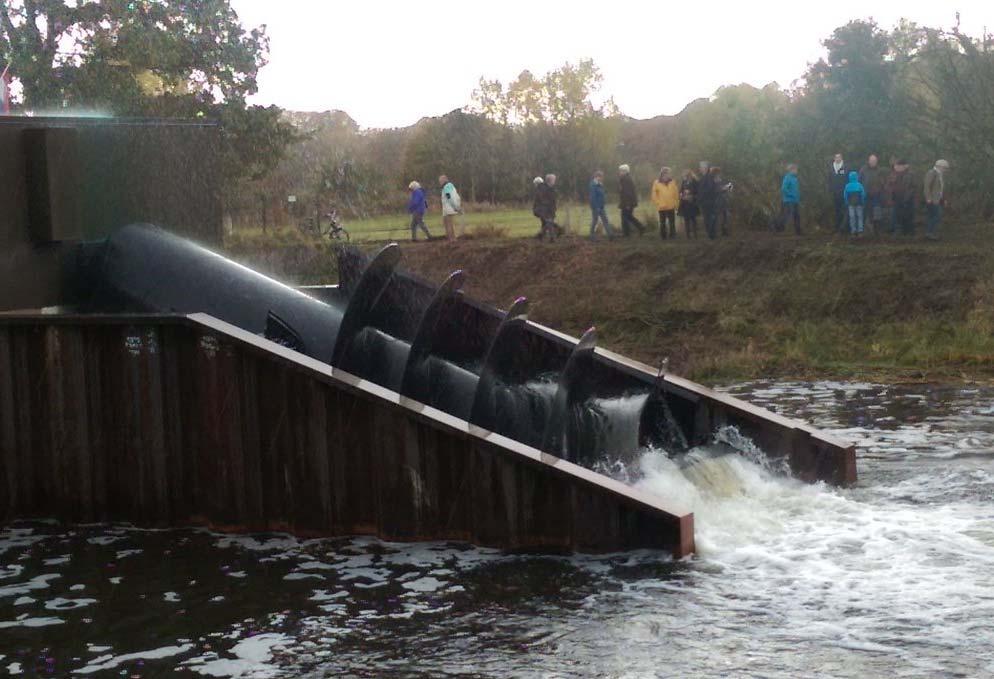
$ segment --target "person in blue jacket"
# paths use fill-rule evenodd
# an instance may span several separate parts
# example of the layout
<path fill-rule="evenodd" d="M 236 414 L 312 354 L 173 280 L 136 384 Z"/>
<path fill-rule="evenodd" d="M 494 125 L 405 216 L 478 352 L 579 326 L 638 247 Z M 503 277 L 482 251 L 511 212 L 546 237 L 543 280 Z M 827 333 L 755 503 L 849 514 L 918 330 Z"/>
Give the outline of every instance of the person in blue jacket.
<path fill-rule="evenodd" d="M 431 235 L 424 221 L 424 216 L 427 209 L 427 203 L 425 191 L 417 181 L 412 181 L 409 185 L 409 189 L 410 195 L 407 207 L 409 214 L 411 214 L 411 222 L 410 224 L 412 241 L 417 241 L 417 230 L 420 228 L 424 233 L 427 240 L 431 240 Z"/>
<path fill-rule="evenodd" d="M 843 198 L 848 207 L 849 214 L 850 234 L 855 237 L 862 236 L 864 228 L 864 205 L 866 201 L 866 191 L 863 185 L 859 180 L 859 176 L 858 172 L 853 171 L 849 173 L 849 180 L 844 189 Z"/>
<path fill-rule="evenodd" d="M 801 224 L 799 207 L 800 201 L 800 191 L 798 175 L 798 166 L 794 164 L 787 165 L 787 171 L 783 178 L 781 188 L 782 209 L 781 220 L 784 228 L 789 221 L 793 222 L 794 230 L 797 235 L 801 235 Z"/>
<path fill-rule="evenodd" d="M 590 240 L 596 240 L 596 229 L 599 219 L 603 224 L 604 230 L 609 240 L 613 240 L 613 229 L 606 214 L 606 197 L 603 182 L 604 173 L 599 170 L 594 173 L 589 186 L 589 198 L 592 217 L 590 231 Z"/>

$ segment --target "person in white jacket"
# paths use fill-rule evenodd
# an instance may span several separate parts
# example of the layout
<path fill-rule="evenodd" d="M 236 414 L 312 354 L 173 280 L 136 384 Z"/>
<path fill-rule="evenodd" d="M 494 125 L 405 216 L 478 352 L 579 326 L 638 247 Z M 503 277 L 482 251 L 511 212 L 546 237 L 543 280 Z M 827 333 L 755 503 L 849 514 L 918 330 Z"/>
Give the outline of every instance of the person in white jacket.
<path fill-rule="evenodd" d="M 461 204 L 461 199 L 454 185 L 451 183 L 446 175 L 441 175 L 438 180 L 441 188 L 441 202 L 443 222 L 446 233 L 447 240 L 454 240 L 455 236 L 454 220 L 456 215 L 462 213 Z"/>

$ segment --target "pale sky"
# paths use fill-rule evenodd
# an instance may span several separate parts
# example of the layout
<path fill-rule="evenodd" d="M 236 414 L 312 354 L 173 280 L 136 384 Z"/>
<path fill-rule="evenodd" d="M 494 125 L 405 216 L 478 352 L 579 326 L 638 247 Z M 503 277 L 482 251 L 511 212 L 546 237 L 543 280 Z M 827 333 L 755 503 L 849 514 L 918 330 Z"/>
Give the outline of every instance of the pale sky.
<path fill-rule="evenodd" d="M 343 109 L 363 127 L 398 127 L 466 105 L 481 76 L 509 81 L 526 68 L 539 75 L 566 62 L 592 57 L 604 75 L 603 95 L 613 96 L 623 113 L 640 118 L 676 113 L 693 99 L 711 95 L 720 85 L 746 82 L 758 86 L 771 82 L 788 85 L 824 53 L 820 42 L 836 27 L 852 19 L 871 17 L 889 29 L 903 16 L 924 25 L 951 28 L 959 10 L 964 31 L 979 37 L 985 26 L 994 32 L 994 3 L 989 0 L 819 0 L 663 1 L 574 2 L 444 0 L 440 2 L 365 0 L 231 0 L 246 27 L 266 23 L 271 41 L 270 63 L 262 70 L 256 103 L 308 111 Z"/>

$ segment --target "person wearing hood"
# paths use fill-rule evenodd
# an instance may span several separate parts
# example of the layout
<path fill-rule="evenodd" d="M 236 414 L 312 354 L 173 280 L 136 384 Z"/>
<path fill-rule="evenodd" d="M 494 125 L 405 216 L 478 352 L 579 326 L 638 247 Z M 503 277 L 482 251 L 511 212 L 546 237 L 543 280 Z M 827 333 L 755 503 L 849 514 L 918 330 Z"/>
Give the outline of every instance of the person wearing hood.
<path fill-rule="evenodd" d="M 688 239 L 697 237 L 697 218 L 699 211 L 697 201 L 699 182 L 692 170 L 688 169 L 684 171 L 680 189 L 679 213 L 683 220 L 685 229 L 685 234 Z"/>
<path fill-rule="evenodd" d="M 637 191 L 630 173 L 630 168 L 627 164 L 623 164 L 618 167 L 619 179 L 619 207 L 621 211 L 621 224 L 624 237 L 630 236 L 632 224 L 636 227 L 640 236 L 644 234 L 644 226 L 634 215 L 634 210 L 638 204 Z"/>
<path fill-rule="evenodd" d="M 858 238 L 862 236 L 864 229 L 864 206 L 866 202 L 866 191 L 864 186 L 859 180 L 859 174 L 855 171 L 849 172 L 849 180 L 844 189 L 843 196 L 848 207 L 848 211 L 850 230 L 851 235 Z"/>
<path fill-rule="evenodd" d="M 828 170 L 827 187 L 832 199 L 835 215 L 835 227 L 837 232 L 844 233 L 846 224 L 847 207 L 844 195 L 845 187 L 847 183 L 848 171 L 841 153 L 836 153 Z"/>
<path fill-rule="evenodd" d="M 424 216 L 427 210 L 427 201 L 425 192 L 418 181 L 411 181 L 408 187 L 410 196 L 407 207 L 408 211 L 411 216 L 411 241 L 417 241 L 417 233 L 418 229 L 423 231 L 427 240 L 431 240 L 431 235 L 424 221 Z"/>
<path fill-rule="evenodd" d="M 939 159 L 926 174 L 924 180 L 924 195 L 927 213 L 926 232 L 926 238 L 930 240 L 938 240 L 937 231 L 941 221 L 944 204 L 945 174 L 950 166 L 948 161 Z"/>
<path fill-rule="evenodd" d="M 603 184 L 604 173 L 598 169 L 593 175 L 588 188 L 590 205 L 592 216 L 590 231 L 590 240 L 596 240 L 596 229 L 599 221 L 603 223 L 604 230 L 608 240 L 614 240 L 613 229 L 606 214 L 606 196 Z"/>
<path fill-rule="evenodd" d="M 786 173 L 783 178 L 781 188 L 782 209 L 781 228 L 786 225 L 788 221 L 792 221 L 796 235 L 801 235 L 800 205 L 800 189 L 798 175 L 798 166 L 794 164 L 788 164 Z"/>
<path fill-rule="evenodd" d="M 669 225 L 669 238 L 676 238 L 676 228 L 675 223 L 676 211 L 680 203 L 680 196 L 678 187 L 672 176 L 672 170 L 668 167 L 663 167 L 658 178 L 653 183 L 651 193 L 652 201 L 656 208 L 659 215 L 660 237 L 665 240 L 667 236 L 667 221 Z"/>
<path fill-rule="evenodd" d="M 461 199 L 455 187 L 446 175 L 441 175 L 438 180 L 439 185 L 441 188 L 441 200 L 443 223 L 446 233 L 446 238 L 451 241 L 455 239 L 455 215 L 462 213 L 461 203 Z"/>

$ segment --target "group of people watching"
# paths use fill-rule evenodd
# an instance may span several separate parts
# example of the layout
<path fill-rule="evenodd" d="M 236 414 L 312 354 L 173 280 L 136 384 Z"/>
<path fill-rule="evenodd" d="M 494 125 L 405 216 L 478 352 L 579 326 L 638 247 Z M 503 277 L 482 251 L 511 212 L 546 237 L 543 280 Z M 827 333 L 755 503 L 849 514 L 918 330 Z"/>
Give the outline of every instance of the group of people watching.
<path fill-rule="evenodd" d="M 876 233 L 883 233 L 910 235 L 914 233 L 915 209 L 919 194 L 918 183 L 914 180 L 909 163 L 901 159 L 892 159 L 890 171 L 880 168 L 878 155 L 870 155 L 866 163 L 857 171 L 847 167 L 842 154 L 836 153 L 827 171 L 827 186 L 834 208 L 835 231 L 856 238 L 862 237 L 867 223 L 871 224 Z M 926 238 L 936 240 L 945 201 L 945 174 L 951 165 L 940 158 L 926 174 L 920 186 L 926 209 Z M 797 234 L 801 234 L 800 202 L 801 198 L 797 164 L 790 164 L 781 184 L 782 211 L 776 227 L 780 231 L 791 221 Z"/>
<path fill-rule="evenodd" d="M 728 237 L 729 203 L 733 184 L 722 179 L 721 168 L 702 161 L 699 166 L 700 176 L 689 169 L 684 171 L 680 183 L 675 179 L 671 168 L 663 167 L 651 188 L 651 200 L 659 217 L 659 234 L 662 239 L 677 238 L 676 219 L 678 215 L 683 219 L 686 238 L 697 238 L 697 219 L 702 215 L 707 236 L 713 240 L 720 234 Z M 628 164 L 619 165 L 619 202 L 622 236 L 629 237 L 636 229 L 641 237 L 647 228 L 633 215 L 638 203 L 638 194 Z M 596 240 L 598 223 L 602 225 L 608 240 L 613 239 L 614 231 L 607 216 L 605 192 L 603 187 L 604 173 L 598 170 L 593 175 L 589 189 L 591 214 L 590 239 Z"/>
<path fill-rule="evenodd" d="M 913 234 L 915 209 L 919 192 L 908 163 L 900 159 L 892 159 L 890 171 L 880 167 L 878 155 L 871 155 L 858 171 L 850 169 L 838 152 L 827 170 L 827 186 L 834 208 L 835 231 L 860 238 L 868 222 L 878 234 L 885 229 L 890 233 Z M 696 239 L 698 235 L 698 217 L 702 218 L 706 235 L 711 239 L 729 235 L 729 203 L 734 184 L 723 179 L 720 168 L 702 160 L 697 173 L 687 168 L 678 183 L 670 167 L 663 167 L 651 187 L 651 201 L 658 214 L 660 238 L 677 238 L 676 217 L 681 216 L 686 237 Z M 557 213 L 556 174 L 534 178 L 533 214 L 540 222 L 539 237 L 554 241 L 564 230 L 555 222 Z M 951 165 L 939 159 L 925 175 L 921 187 L 927 213 L 926 238 L 936 239 L 945 200 L 945 174 Z M 789 164 L 781 183 L 781 212 L 772 227 L 779 232 L 791 223 L 796 234 L 801 235 L 801 190 L 797 164 Z M 628 164 L 618 166 L 618 189 L 622 236 L 643 235 L 647 228 L 635 215 L 638 193 Z M 609 240 L 615 239 L 615 230 L 608 217 L 603 170 L 594 172 L 589 185 L 589 202 L 591 217 L 589 238 L 596 241 L 599 224 Z M 449 241 L 455 238 L 455 216 L 462 213 L 461 199 L 455 187 L 445 174 L 438 178 L 444 230 Z M 416 180 L 408 184 L 411 238 L 416 241 L 419 229 L 430 240 L 432 238 L 423 218 L 428 208 L 426 192 Z"/>

